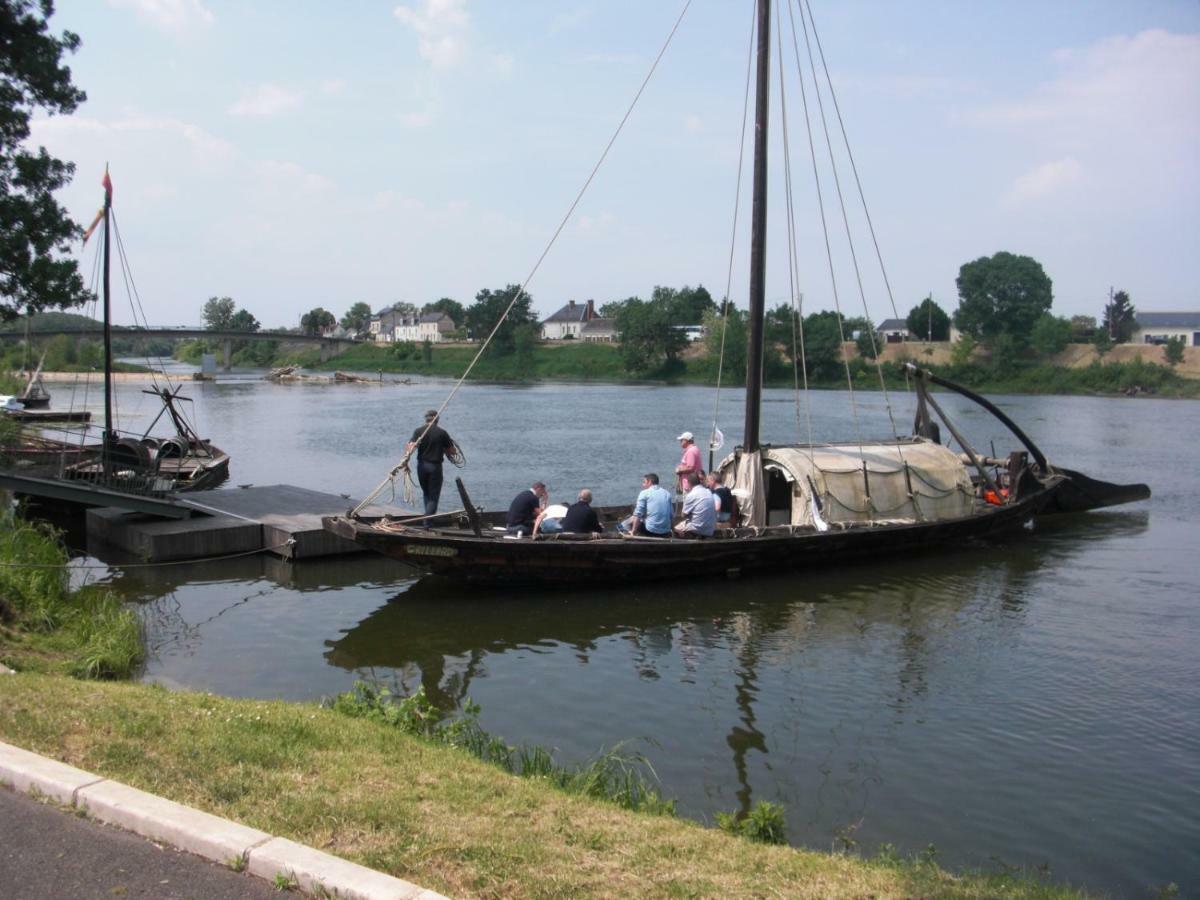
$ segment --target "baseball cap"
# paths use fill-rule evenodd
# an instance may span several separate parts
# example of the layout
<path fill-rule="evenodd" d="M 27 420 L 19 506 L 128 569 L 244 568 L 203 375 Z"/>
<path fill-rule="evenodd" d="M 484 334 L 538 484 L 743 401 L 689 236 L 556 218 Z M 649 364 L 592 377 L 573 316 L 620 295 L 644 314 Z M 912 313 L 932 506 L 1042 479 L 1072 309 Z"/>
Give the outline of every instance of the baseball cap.
<path fill-rule="evenodd" d="M 690 441 L 694 440 L 693 433 L 689 431 L 685 431 L 677 436 L 676 440 L 686 440 Z"/>

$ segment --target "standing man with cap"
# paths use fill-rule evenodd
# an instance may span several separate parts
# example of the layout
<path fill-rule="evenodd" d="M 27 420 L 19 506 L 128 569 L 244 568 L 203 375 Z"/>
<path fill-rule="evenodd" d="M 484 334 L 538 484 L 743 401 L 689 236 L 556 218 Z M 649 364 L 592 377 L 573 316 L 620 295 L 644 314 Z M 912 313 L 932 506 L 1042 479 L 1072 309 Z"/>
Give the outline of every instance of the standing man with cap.
<path fill-rule="evenodd" d="M 680 464 L 676 467 L 675 472 L 679 480 L 682 492 L 686 494 L 695 484 L 703 482 L 703 471 L 700 451 L 694 442 L 693 432 L 685 431 L 676 437 L 684 451 Z"/>
<path fill-rule="evenodd" d="M 446 431 L 437 425 L 438 415 L 437 410 L 428 410 L 425 415 L 426 425 L 417 428 L 406 446 L 405 453 L 410 455 L 416 447 L 418 480 L 423 493 L 424 511 L 426 517 L 436 514 L 443 482 L 442 464 L 447 452 L 457 452 L 457 447 Z"/>

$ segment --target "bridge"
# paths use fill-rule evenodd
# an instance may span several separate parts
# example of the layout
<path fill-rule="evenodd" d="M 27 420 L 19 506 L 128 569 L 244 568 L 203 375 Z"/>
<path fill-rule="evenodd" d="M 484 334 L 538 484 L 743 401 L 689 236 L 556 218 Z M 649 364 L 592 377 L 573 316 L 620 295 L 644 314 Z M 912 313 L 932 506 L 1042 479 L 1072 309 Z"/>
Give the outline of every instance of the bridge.
<path fill-rule="evenodd" d="M 189 326 L 113 326 L 113 337 L 128 338 L 152 338 L 220 340 L 222 345 L 222 366 L 227 371 L 231 368 L 232 346 L 234 341 L 274 341 L 292 343 L 319 344 L 320 360 L 324 362 L 352 346 L 370 342 L 354 338 L 305 335 L 293 332 L 216 330 Z M 31 337 L 66 335 L 77 337 L 99 338 L 103 335 L 99 322 L 96 329 L 53 329 L 32 331 Z M 22 330 L 0 330 L 0 339 L 24 339 L 26 333 Z"/>

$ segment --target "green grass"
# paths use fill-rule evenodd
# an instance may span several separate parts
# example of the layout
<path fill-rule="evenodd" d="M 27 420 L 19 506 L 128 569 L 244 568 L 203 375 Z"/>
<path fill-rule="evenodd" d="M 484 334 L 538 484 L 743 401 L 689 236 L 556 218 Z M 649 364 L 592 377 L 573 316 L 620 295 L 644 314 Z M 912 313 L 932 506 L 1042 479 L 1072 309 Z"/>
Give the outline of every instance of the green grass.
<path fill-rule="evenodd" d="M 778 846 L 784 823 L 781 808 L 761 803 L 731 832 L 679 819 L 647 777 L 647 761 L 617 748 L 580 767 L 560 767 L 543 748 L 514 748 L 479 728 L 477 706 L 446 722 L 421 694 L 399 699 L 362 684 L 327 706 L 229 699 L 144 685 L 64 677 L 118 676 L 132 672 L 143 647 L 135 618 L 107 591 L 70 591 L 63 550 L 53 533 L 13 518 L 0 531 L 0 595 L 3 600 L 0 659 L 20 672 L 4 678 L 0 734 L 8 742 L 183 803 L 307 844 L 455 897 L 741 896 L 1063 898 L 1083 895 L 1036 875 L 1007 871 L 952 874 L 934 864 L 931 855 L 871 859 Z"/>
<path fill-rule="evenodd" d="M 18 516 L 6 514 L 0 522 L 0 660 L 14 669 L 59 672 L 85 678 L 124 678 L 135 672 L 145 656 L 140 622 L 113 592 L 93 586 L 71 591 L 66 568 L 67 552 L 52 530 L 25 521 Z"/>
<path fill-rule="evenodd" d="M 672 816 L 631 811 L 591 797 L 590 792 L 559 789 L 547 778 L 514 776 L 441 740 L 412 735 L 380 718 L 351 716 L 317 705 L 230 699 L 147 686 L 24 674 L 6 680 L 0 722 L 4 740 L 165 797 L 310 845 L 455 897 L 689 897 L 720 896 L 1062 898 L 1085 896 L 1037 875 L 1004 871 L 951 874 L 937 865 L 930 853 L 905 858 L 895 853 L 868 858 L 756 842 Z M 754 827 L 769 835 L 778 819 L 767 809 Z"/>

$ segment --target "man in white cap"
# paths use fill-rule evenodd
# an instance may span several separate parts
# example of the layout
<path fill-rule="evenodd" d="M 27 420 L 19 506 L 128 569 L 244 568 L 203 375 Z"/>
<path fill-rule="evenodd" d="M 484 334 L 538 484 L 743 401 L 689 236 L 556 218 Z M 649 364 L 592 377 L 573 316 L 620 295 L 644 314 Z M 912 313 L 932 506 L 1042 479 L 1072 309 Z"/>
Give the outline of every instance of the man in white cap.
<path fill-rule="evenodd" d="M 689 431 L 684 431 L 677 438 L 683 450 L 682 460 L 675 470 L 680 483 L 681 490 L 686 494 L 695 484 L 703 482 L 703 471 L 700 451 L 694 442 L 694 434 Z"/>

